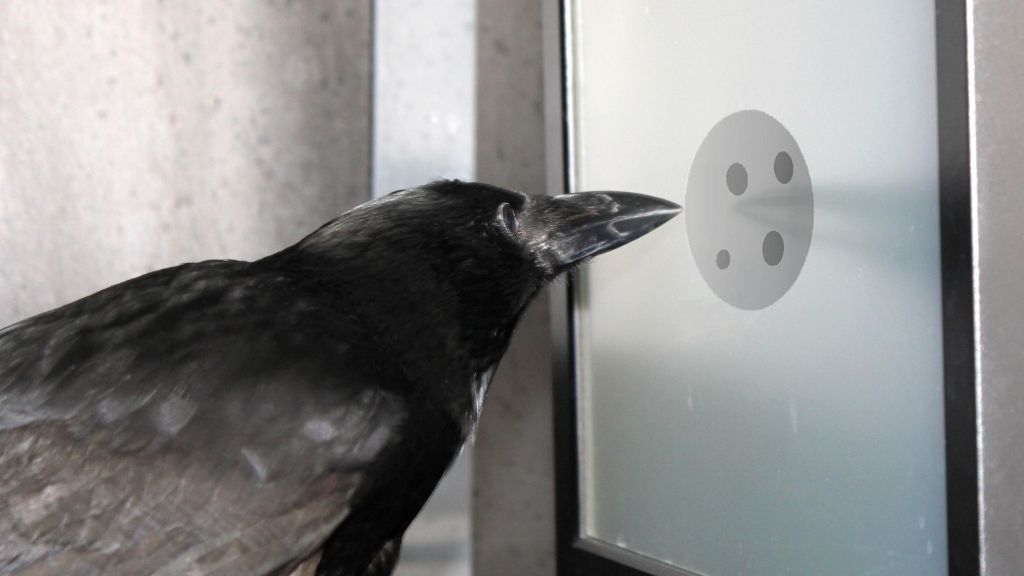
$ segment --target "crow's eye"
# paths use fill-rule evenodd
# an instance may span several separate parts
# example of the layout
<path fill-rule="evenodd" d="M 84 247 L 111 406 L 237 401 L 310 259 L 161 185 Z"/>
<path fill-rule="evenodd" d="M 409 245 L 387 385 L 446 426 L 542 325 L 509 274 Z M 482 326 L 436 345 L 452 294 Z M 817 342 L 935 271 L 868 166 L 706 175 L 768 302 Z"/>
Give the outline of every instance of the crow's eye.
<path fill-rule="evenodd" d="M 519 223 L 514 210 L 508 203 L 503 203 L 499 208 L 497 216 L 498 221 L 504 228 L 507 233 L 513 236 L 517 234 L 519 227 Z"/>

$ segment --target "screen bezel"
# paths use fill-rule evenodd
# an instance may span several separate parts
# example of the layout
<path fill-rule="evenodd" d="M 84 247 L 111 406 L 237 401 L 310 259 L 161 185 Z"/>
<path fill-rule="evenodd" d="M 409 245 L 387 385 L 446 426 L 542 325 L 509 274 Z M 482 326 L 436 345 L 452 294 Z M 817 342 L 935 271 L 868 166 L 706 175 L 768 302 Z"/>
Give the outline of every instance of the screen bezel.
<path fill-rule="evenodd" d="M 941 257 L 947 523 L 950 576 L 976 576 L 980 575 L 976 390 L 976 338 L 974 317 L 973 222 L 968 79 L 967 7 L 963 1 L 936 0 L 935 4 Z M 563 288 L 556 287 L 551 293 L 554 410 L 557 563 L 559 575 L 585 576 L 701 575 L 580 536 L 580 509 L 577 410 L 577 384 L 575 362 L 575 284 L 570 277 Z M 573 158 L 572 56 L 570 43 L 570 1 L 561 0 L 557 21 L 560 52 L 554 98 L 561 100 L 558 141 L 553 143 L 555 160 L 562 170 L 556 194 L 572 190 Z"/>

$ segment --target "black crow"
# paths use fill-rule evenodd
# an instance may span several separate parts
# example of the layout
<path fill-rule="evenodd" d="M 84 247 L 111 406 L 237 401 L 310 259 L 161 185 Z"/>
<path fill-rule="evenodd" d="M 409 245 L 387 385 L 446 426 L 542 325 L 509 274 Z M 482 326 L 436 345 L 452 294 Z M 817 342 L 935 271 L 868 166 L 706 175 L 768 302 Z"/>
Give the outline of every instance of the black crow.
<path fill-rule="evenodd" d="M 629 242 L 673 217 L 681 208 L 665 200 L 629 193 L 586 193 L 552 197 L 527 195 L 488 185 L 446 181 L 397 192 L 353 209 L 283 251 L 254 262 L 220 260 L 188 264 L 149 273 L 0 331 L 0 575 L 276 575 L 367 576 L 392 574 L 403 534 L 474 428 L 490 380 L 526 305 L 545 284 L 582 260 Z"/>

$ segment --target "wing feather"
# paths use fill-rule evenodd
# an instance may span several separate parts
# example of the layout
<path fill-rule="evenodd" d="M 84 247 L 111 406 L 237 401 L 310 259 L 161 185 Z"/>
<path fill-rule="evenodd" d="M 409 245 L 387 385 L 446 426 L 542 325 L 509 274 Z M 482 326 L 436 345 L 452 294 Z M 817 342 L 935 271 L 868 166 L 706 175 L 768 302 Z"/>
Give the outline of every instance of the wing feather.
<path fill-rule="evenodd" d="M 272 574 L 312 554 L 346 516 L 375 458 L 392 443 L 406 417 L 402 400 L 364 374 L 354 347 L 360 337 L 351 325 L 323 313 L 325 302 L 291 278 L 255 271 L 246 263 L 210 262 L 171 269 L 142 277 L 0 332 L 0 575 L 134 574 L 249 575 Z"/>

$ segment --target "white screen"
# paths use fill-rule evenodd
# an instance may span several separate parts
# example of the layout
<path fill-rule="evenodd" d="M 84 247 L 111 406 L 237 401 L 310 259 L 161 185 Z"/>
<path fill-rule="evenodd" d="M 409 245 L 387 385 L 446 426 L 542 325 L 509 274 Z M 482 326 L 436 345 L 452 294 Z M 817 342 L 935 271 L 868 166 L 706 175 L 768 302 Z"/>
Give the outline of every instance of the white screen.
<path fill-rule="evenodd" d="M 649 236 L 596 260 L 581 276 L 577 319 L 583 536 L 709 576 L 793 574 L 931 576 L 947 573 L 934 11 L 931 0 L 797 1 L 792 2 L 577 0 L 570 9 L 572 160 L 575 190 L 630 190 L 666 197 L 691 210 Z M 792 166 L 772 164 L 781 149 L 796 145 Z M 738 123 L 711 139 L 715 125 L 743 110 Z M 744 165 L 743 174 L 727 176 L 733 162 Z M 707 137 L 709 153 L 697 154 Z"/>

